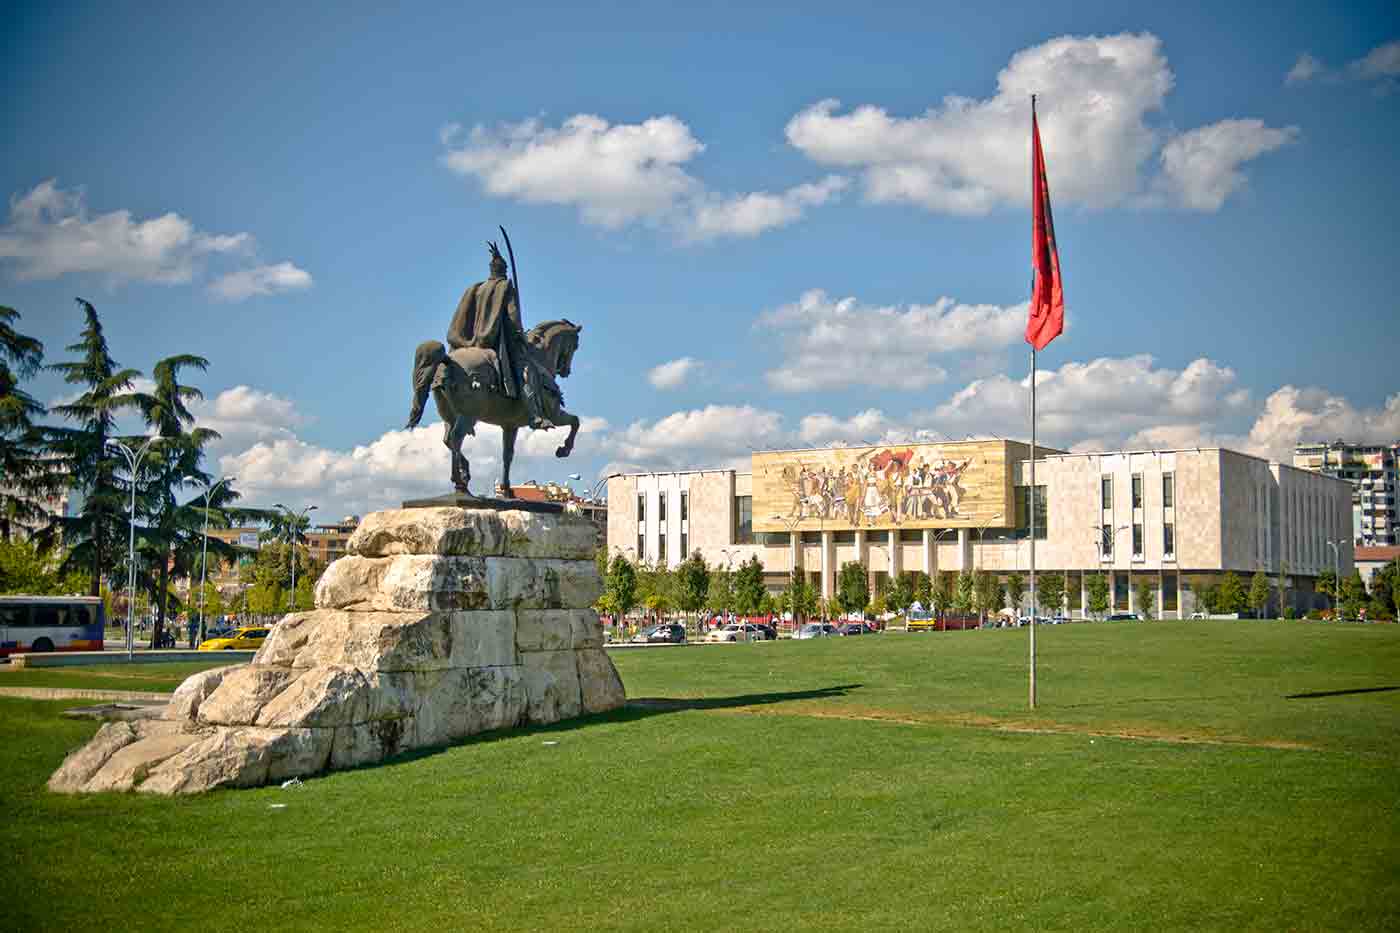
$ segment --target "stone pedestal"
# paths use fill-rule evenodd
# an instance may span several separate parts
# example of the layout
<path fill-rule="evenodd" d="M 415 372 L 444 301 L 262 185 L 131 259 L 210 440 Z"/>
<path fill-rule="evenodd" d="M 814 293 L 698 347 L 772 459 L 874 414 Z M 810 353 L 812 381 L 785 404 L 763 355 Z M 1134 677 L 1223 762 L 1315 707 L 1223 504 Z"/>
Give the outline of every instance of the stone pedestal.
<path fill-rule="evenodd" d="M 555 721 L 619 708 L 625 700 L 621 679 L 602 647 L 602 629 L 591 606 L 603 588 L 593 560 L 597 529 L 584 517 L 522 511 L 414 508 L 368 515 L 348 543 L 348 555 L 331 564 L 316 586 L 316 610 L 289 615 L 275 626 L 251 663 L 194 674 L 177 689 L 161 720 L 109 723 L 87 745 L 70 755 L 48 783 L 55 792 L 135 790 L 162 794 L 193 793 L 223 786 L 253 786 L 378 761 L 410 749 L 444 745 L 483 731 Z"/>

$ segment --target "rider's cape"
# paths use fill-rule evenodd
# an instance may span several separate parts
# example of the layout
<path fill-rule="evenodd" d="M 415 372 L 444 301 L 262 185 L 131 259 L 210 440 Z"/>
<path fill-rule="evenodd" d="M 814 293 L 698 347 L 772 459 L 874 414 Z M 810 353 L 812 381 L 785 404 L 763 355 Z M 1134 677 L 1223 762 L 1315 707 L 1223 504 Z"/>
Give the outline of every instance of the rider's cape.
<path fill-rule="evenodd" d="M 490 278 L 469 287 L 460 300 L 447 334 L 447 342 L 452 350 L 468 347 L 492 350 L 496 355 L 502 390 L 510 399 L 518 397 L 520 388 L 516 382 L 514 354 L 517 343 L 523 346 L 523 330 L 515 290 L 508 278 Z"/>

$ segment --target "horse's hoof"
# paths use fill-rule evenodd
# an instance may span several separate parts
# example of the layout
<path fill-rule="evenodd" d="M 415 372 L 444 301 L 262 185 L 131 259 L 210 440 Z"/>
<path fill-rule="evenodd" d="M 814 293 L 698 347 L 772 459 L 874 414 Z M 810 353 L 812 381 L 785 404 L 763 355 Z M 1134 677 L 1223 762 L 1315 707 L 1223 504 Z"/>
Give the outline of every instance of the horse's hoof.
<path fill-rule="evenodd" d="M 561 446 L 556 449 L 556 458 L 564 458 L 568 457 L 572 450 L 565 446 Z"/>

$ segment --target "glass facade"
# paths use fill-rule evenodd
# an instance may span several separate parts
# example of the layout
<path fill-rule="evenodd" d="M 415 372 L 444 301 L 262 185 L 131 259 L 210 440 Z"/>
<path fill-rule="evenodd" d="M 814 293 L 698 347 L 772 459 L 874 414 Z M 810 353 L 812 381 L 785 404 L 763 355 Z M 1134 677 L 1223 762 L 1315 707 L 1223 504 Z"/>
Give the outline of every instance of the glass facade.
<path fill-rule="evenodd" d="M 743 544 L 750 544 L 754 543 L 752 521 L 752 496 L 736 496 L 735 501 L 735 524 L 734 543 Z"/>
<path fill-rule="evenodd" d="M 1029 509 L 1030 499 L 1028 486 L 1019 486 L 1015 488 L 1016 538 L 1027 538 L 1030 532 L 1030 516 Z M 1037 485 L 1035 489 L 1035 540 L 1045 540 L 1048 535 L 1048 505 L 1047 486 Z"/>

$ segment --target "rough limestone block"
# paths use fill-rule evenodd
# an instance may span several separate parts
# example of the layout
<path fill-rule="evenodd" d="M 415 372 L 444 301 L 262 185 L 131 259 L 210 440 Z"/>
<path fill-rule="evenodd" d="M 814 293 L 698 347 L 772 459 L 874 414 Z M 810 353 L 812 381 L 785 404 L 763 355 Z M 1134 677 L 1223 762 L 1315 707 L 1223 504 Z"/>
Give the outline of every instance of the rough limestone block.
<path fill-rule="evenodd" d="M 591 608 L 576 612 L 571 617 L 574 630 L 573 641 L 575 649 L 592 648 L 602 648 L 604 644 L 604 634 L 602 625 L 595 611 Z"/>
<path fill-rule="evenodd" d="M 575 652 L 581 691 L 583 710 L 587 713 L 604 712 L 622 707 L 626 700 L 625 691 L 620 677 L 610 657 L 600 648 L 590 648 Z"/>
<path fill-rule="evenodd" d="M 414 728 L 412 718 L 402 719 L 384 719 L 335 729 L 330 754 L 329 767 L 333 769 L 346 768 L 381 761 L 409 748 L 407 741 L 411 736 Z"/>
<path fill-rule="evenodd" d="M 516 643 L 520 652 L 541 651 L 572 650 L 576 648 L 575 639 L 579 634 L 585 634 L 587 630 L 584 618 L 592 610 L 568 609 L 521 609 L 516 612 Z"/>
<path fill-rule="evenodd" d="M 296 660 L 320 624 L 326 620 L 328 614 L 320 611 L 287 614 L 282 621 L 271 627 L 269 634 L 255 654 L 251 663 L 261 666 L 280 667 L 297 667 Z"/>
<path fill-rule="evenodd" d="M 383 577 L 391 562 L 391 558 L 372 558 L 349 554 L 336 560 L 329 565 L 315 585 L 315 605 L 319 608 L 339 609 L 356 607 L 373 608 L 388 608 L 368 605 L 381 590 Z"/>
<path fill-rule="evenodd" d="M 175 690 L 169 703 L 162 713 L 163 719 L 193 722 L 197 717 L 199 706 L 221 683 L 225 675 L 243 665 L 231 665 L 201 672 L 190 676 Z"/>
<path fill-rule="evenodd" d="M 324 771 L 328 765 L 335 730 L 323 728 L 294 728 L 282 730 L 275 730 L 267 745 L 268 770 L 267 782 L 276 782 L 295 777 L 305 777 Z"/>
<path fill-rule="evenodd" d="M 582 712 L 580 687 L 575 651 L 554 651 L 532 652 L 522 655 L 527 698 L 526 719 L 533 724 L 546 724 L 577 716 Z"/>
<path fill-rule="evenodd" d="M 318 667 L 305 672 L 261 709 L 256 720 L 259 726 L 304 727 L 331 728 L 368 720 L 371 686 L 365 675 L 356 669 L 340 667 Z"/>
<path fill-rule="evenodd" d="M 524 721 L 528 700 L 523 666 L 493 666 L 468 670 L 471 720 L 470 733 L 516 727 Z"/>
<path fill-rule="evenodd" d="M 140 792 L 166 794 L 198 793 L 220 787 L 255 787 L 273 780 L 312 775 L 326 768 L 335 729 L 268 729 L 252 727 L 219 727 L 198 734 L 196 742 L 158 766 L 138 788 Z"/>
<path fill-rule="evenodd" d="M 255 722 L 260 710 L 300 674 L 288 669 L 246 665 L 237 667 L 226 673 L 218 687 L 200 704 L 197 719 L 201 724 L 226 725 L 250 725 Z"/>
<path fill-rule="evenodd" d="M 380 511 L 365 516 L 347 544 L 349 554 L 367 557 L 383 557 L 403 554 L 420 555 L 492 556 L 502 554 L 506 535 L 501 513 L 490 510 L 471 510 L 456 508 L 423 508 Z"/>
<path fill-rule="evenodd" d="M 590 520 L 579 515 L 542 513 L 513 510 L 500 513 L 506 531 L 504 556 L 573 559 L 591 559 L 600 543 L 598 527 Z"/>
<path fill-rule="evenodd" d="M 119 749 L 138 740 L 137 724 L 124 721 L 105 723 L 88 743 L 70 753 L 48 781 L 49 790 L 61 793 L 78 793 L 84 786 Z"/>
<path fill-rule="evenodd" d="M 514 665 L 518 663 L 517 649 L 516 614 L 508 610 L 483 610 L 485 611 L 453 612 L 449 616 L 451 649 L 449 667 L 456 668 Z"/>
<path fill-rule="evenodd" d="M 315 620 L 304 623 L 286 638 L 278 638 L 282 624 L 274 627 L 273 634 L 254 658 L 255 666 L 271 660 L 284 665 L 290 655 L 290 666 L 297 670 L 318 667 L 350 667 L 365 671 L 402 671 L 442 669 L 452 666 L 452 629 L 449 614 L 436 612 L 352 612 L 336 610 L 317 610 Z"/>
<path fill-rule="evenodd" d="M 420 701 L 412 716 L 413 732 L 407 742 L 412 748 L 444 745 L 465 737 L 472 732 L 472 704 L 470 672 L 466 669 L 444 671 L 438 681 L 420 694 Z"/>
<path fill-rule="evenodd" d="M 171 727 L 168 731 L 147 735 L 117 750 L 83 787 L 85 792 L 128 791 L 141 784 L 158 765 L 198 741 L 200 736 L 178 732 L 178 724 L 172 722 L 144 721 L 141 725 L 158 725 Z"/>
<path fill-rule="evenodd" d="M 495 608 L 532 609 L 564 609 L 590 607 L 603 592 L 603 582 L 593 561 L 525 558 L 486 558 L 486 574 L 491 606 Z"/>

